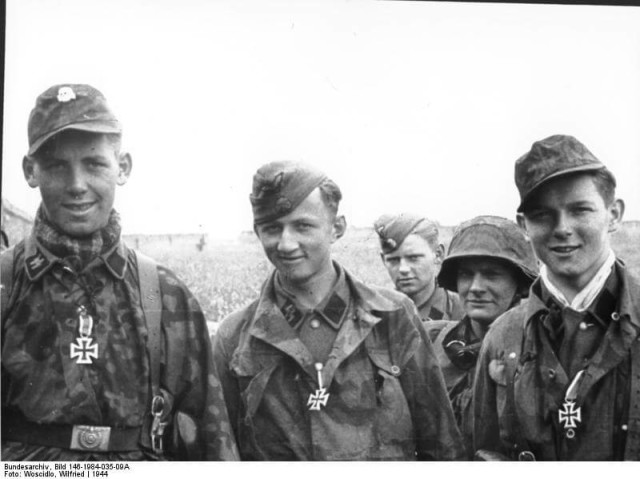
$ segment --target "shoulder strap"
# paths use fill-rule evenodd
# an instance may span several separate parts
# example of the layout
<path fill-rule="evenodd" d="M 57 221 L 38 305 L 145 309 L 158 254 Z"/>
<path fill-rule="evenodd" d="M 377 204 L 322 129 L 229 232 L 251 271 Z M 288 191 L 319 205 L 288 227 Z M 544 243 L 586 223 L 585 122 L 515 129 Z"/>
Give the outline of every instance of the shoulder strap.
<path fill-rule="evenodd" d="M 162 396 L 160 386 L 161 336 L 161 296 L 157 264 L 154 260 L 134 249 L 137 263 L 141 304 L 144 314 L 148 331 L 147 348 L 149 357 L 150 377 L 150 395 L 149 414 L 146 414 L 140 439 L 143 445 L 152 449 L 155 453 L 163 454 L 162 437 L 164 424 L 160 423 L 160 417 L 164 411 L 164 404 L 155 402 Z"/>
<path fill-rule="evenodd" d="M 12 292 L 14 280 L 14 260 L 16 252 L 15 245 L 4 251 L 0 257 L 1 261 L 0 279 L 1 283 L 0 292 L 0 306 L 2 313 L 2 317 L 4 317 Z"/>
<path fill-rule="evenodd" d="M 148 348 L 150 363 L 150 367 L 152 394 L 156 395 L 159 391 L 159 375 L 161 344 L 161 301 L 159 279 L 157 269 L 157 263 L 152 259 L 138 251 L 134 250 L 137 261 L 141 302 L 147 325 L 148 333 Z"/>

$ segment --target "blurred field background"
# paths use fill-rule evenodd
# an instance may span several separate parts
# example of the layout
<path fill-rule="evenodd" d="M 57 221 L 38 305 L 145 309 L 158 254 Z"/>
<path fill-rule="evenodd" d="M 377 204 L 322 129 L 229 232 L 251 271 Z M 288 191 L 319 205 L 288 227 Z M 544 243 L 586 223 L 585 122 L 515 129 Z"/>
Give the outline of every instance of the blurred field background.
<path fill-rule="evenodd" d="M 195 295 L 204 311 L 212 331 L 216 331 L 217 323 L 233 311 L 246 305 L 258 297 L 261 286 L 272 270 L 255 235 L 247 232 L 233 241 L 221 241 L 205 240 L 200 236 L 194 235 L 181 237 L 173 236 L 138 236 L 125 238 L 128 244 L 139 249 L 175 271 Z M 334 257 L 351 272 L 367 283 L 392 287 L 379 256 L 377 237 L 372 229 L 349 228 L 345 236 L 333 246 Z M 613 248 L 630 269 L 640 276 L 640 222 L 626 222 L 620 230 L 613 235 Z M 440 226 L 441 241 L 448 246 L 454 227 Z"/>

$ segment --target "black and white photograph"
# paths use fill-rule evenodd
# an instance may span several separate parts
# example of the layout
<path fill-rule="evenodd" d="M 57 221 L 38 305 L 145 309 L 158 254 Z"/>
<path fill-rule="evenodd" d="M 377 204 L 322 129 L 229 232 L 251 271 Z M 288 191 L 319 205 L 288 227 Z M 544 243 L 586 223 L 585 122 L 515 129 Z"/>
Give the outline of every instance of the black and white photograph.
<path fill-rule="evenodd" d="M 249 474 L 321 477 L 356 474 L 474 474 L 470 462 L 491 462 L 486 471 L 541 476 L 544 466 L 518 466 L 516 462 L 580 462 L 579 474 L 608 474 L 602 465 L 640 459 L 640 7 L 626 5 L 368 0 L 6 0 L 5 5 L 2 148 L 1 341 L 1 460 L 5 477 L 137 477 L 149 474 Z"/>

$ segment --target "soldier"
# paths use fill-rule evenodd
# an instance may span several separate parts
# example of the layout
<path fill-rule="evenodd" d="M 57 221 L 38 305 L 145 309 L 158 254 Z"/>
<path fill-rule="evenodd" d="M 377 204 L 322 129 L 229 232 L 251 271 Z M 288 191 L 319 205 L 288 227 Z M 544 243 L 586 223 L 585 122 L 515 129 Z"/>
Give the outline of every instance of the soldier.
<path fill-rule="evenodd" d="M 443 287 L 460 295 L 465 311 L 465 317 L 460 321 L 431 321 L 424 324 L 431 339 L 442 370 L 456 419 L 464 438 L 469 457 L 473 456 L 471 399 L 475 367 L 481 343 L 490 325 L 498 316 L 519 303 L 522 298 L 527 296 L 529 287 L 536 275 L 537 267 L 531 246 L 518 225 L 504 218 L 493 216 L 480 216 L 460 224 L 455 232 L 438 276 L 438 283 Z"/>
<path fill-rule="evenodd" d="M 416 305 L 423 321 L 438 320 L 458 320 L 462 318 L 464 311 L 457 294 L 438 286 L 436 279 L 444 256 L 444 245 L 439 242 L 439 232 L 436 224 L 426 218 L 406 213 L 396 215 L 382 215 L 373 225 L 379 237 L 381 249 L 381 258 L 397 290 L 409 296 Z"/>
<path fill-rule="evenodd" d="M 615 256 L 610 244 L 610 233 L 617 229 L 623 217 L 624 203 L 615 197 L 615 180 L 611 172 L 579 141 L 570 136 L 556 135 L 533 143 L 531 150 L 516 161 L 515 177 L 521 200 L 518 210 L 518 222 L 527 232 L 536 255 L 542 264 L 539 278 L 532 284 L 528 298 L 496 320 L 485 337 L 479 358 L 474 390 L 474 445 L 478 449 L 500 453 L 512 459 L 529 460 L 639 460 L 640 454 L 640 343 L 638 334 L 640 330 L 640 283 Z"/>
<path fill-rule="evenodd" d="M 64 84 L 51 87 L 38 97 L 28 123 L 29 150 L 22 163 L 27 185 L 39 189 L 42 199 L 30 237 L 2 254 L 2 460 L 53 460 L 236 459 L 237 451 L 226 412 L 220 384 L 213 367 L 206 322 L 199 305 L 183 283 L 171 271 L 127 247 L 121 239 L 120 217 L 113 207 L 116 187 L 126 183 L 133 163 L 129 154 L 121 150 L 121 126 L 100 92 L 89 85 Z"/>
<path fill-rule="evenodd" d="M 347 224 L 337 208 L 342 195 L 338 186 L 319 171 L 299 163 L 273 162 L 261 167 L 254 176 L 251 198 L 255 231 L 275 271 L 266 281 L 257 300 L 226 318 L 214 338 L 214 359 L 222 381 L 229 414 L 243 460 L 369 460 L 458 459 L 462 457 L 461 440 L 446 393 L 442 376 L 413 304 L 408 298 L 393 291 L 365 286 L 331 258 L 331 245 L 343 235 Z"/>

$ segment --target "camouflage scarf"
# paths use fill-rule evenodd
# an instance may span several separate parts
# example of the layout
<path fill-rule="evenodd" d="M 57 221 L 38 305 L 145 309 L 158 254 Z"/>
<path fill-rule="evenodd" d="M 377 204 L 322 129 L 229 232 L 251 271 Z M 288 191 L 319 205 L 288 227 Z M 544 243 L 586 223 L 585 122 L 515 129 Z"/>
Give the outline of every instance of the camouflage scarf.
<path fill-rule="evenodd" d="M 51 222 L 46 217 L 42 205 L 39 206 L 34 225 L 34 234 L 39 243 L 50 252 L 62 259 L 66 259 L 72 264 L 79 262 L 76 268 L 81 269 L 87 265 L 95 258 L 107 252 L 119 241 L 121 230 L 119 214 L 115 210 L 111 211 L 107 226 L 85 238 L 73 238 L 63 233 Z"/>

